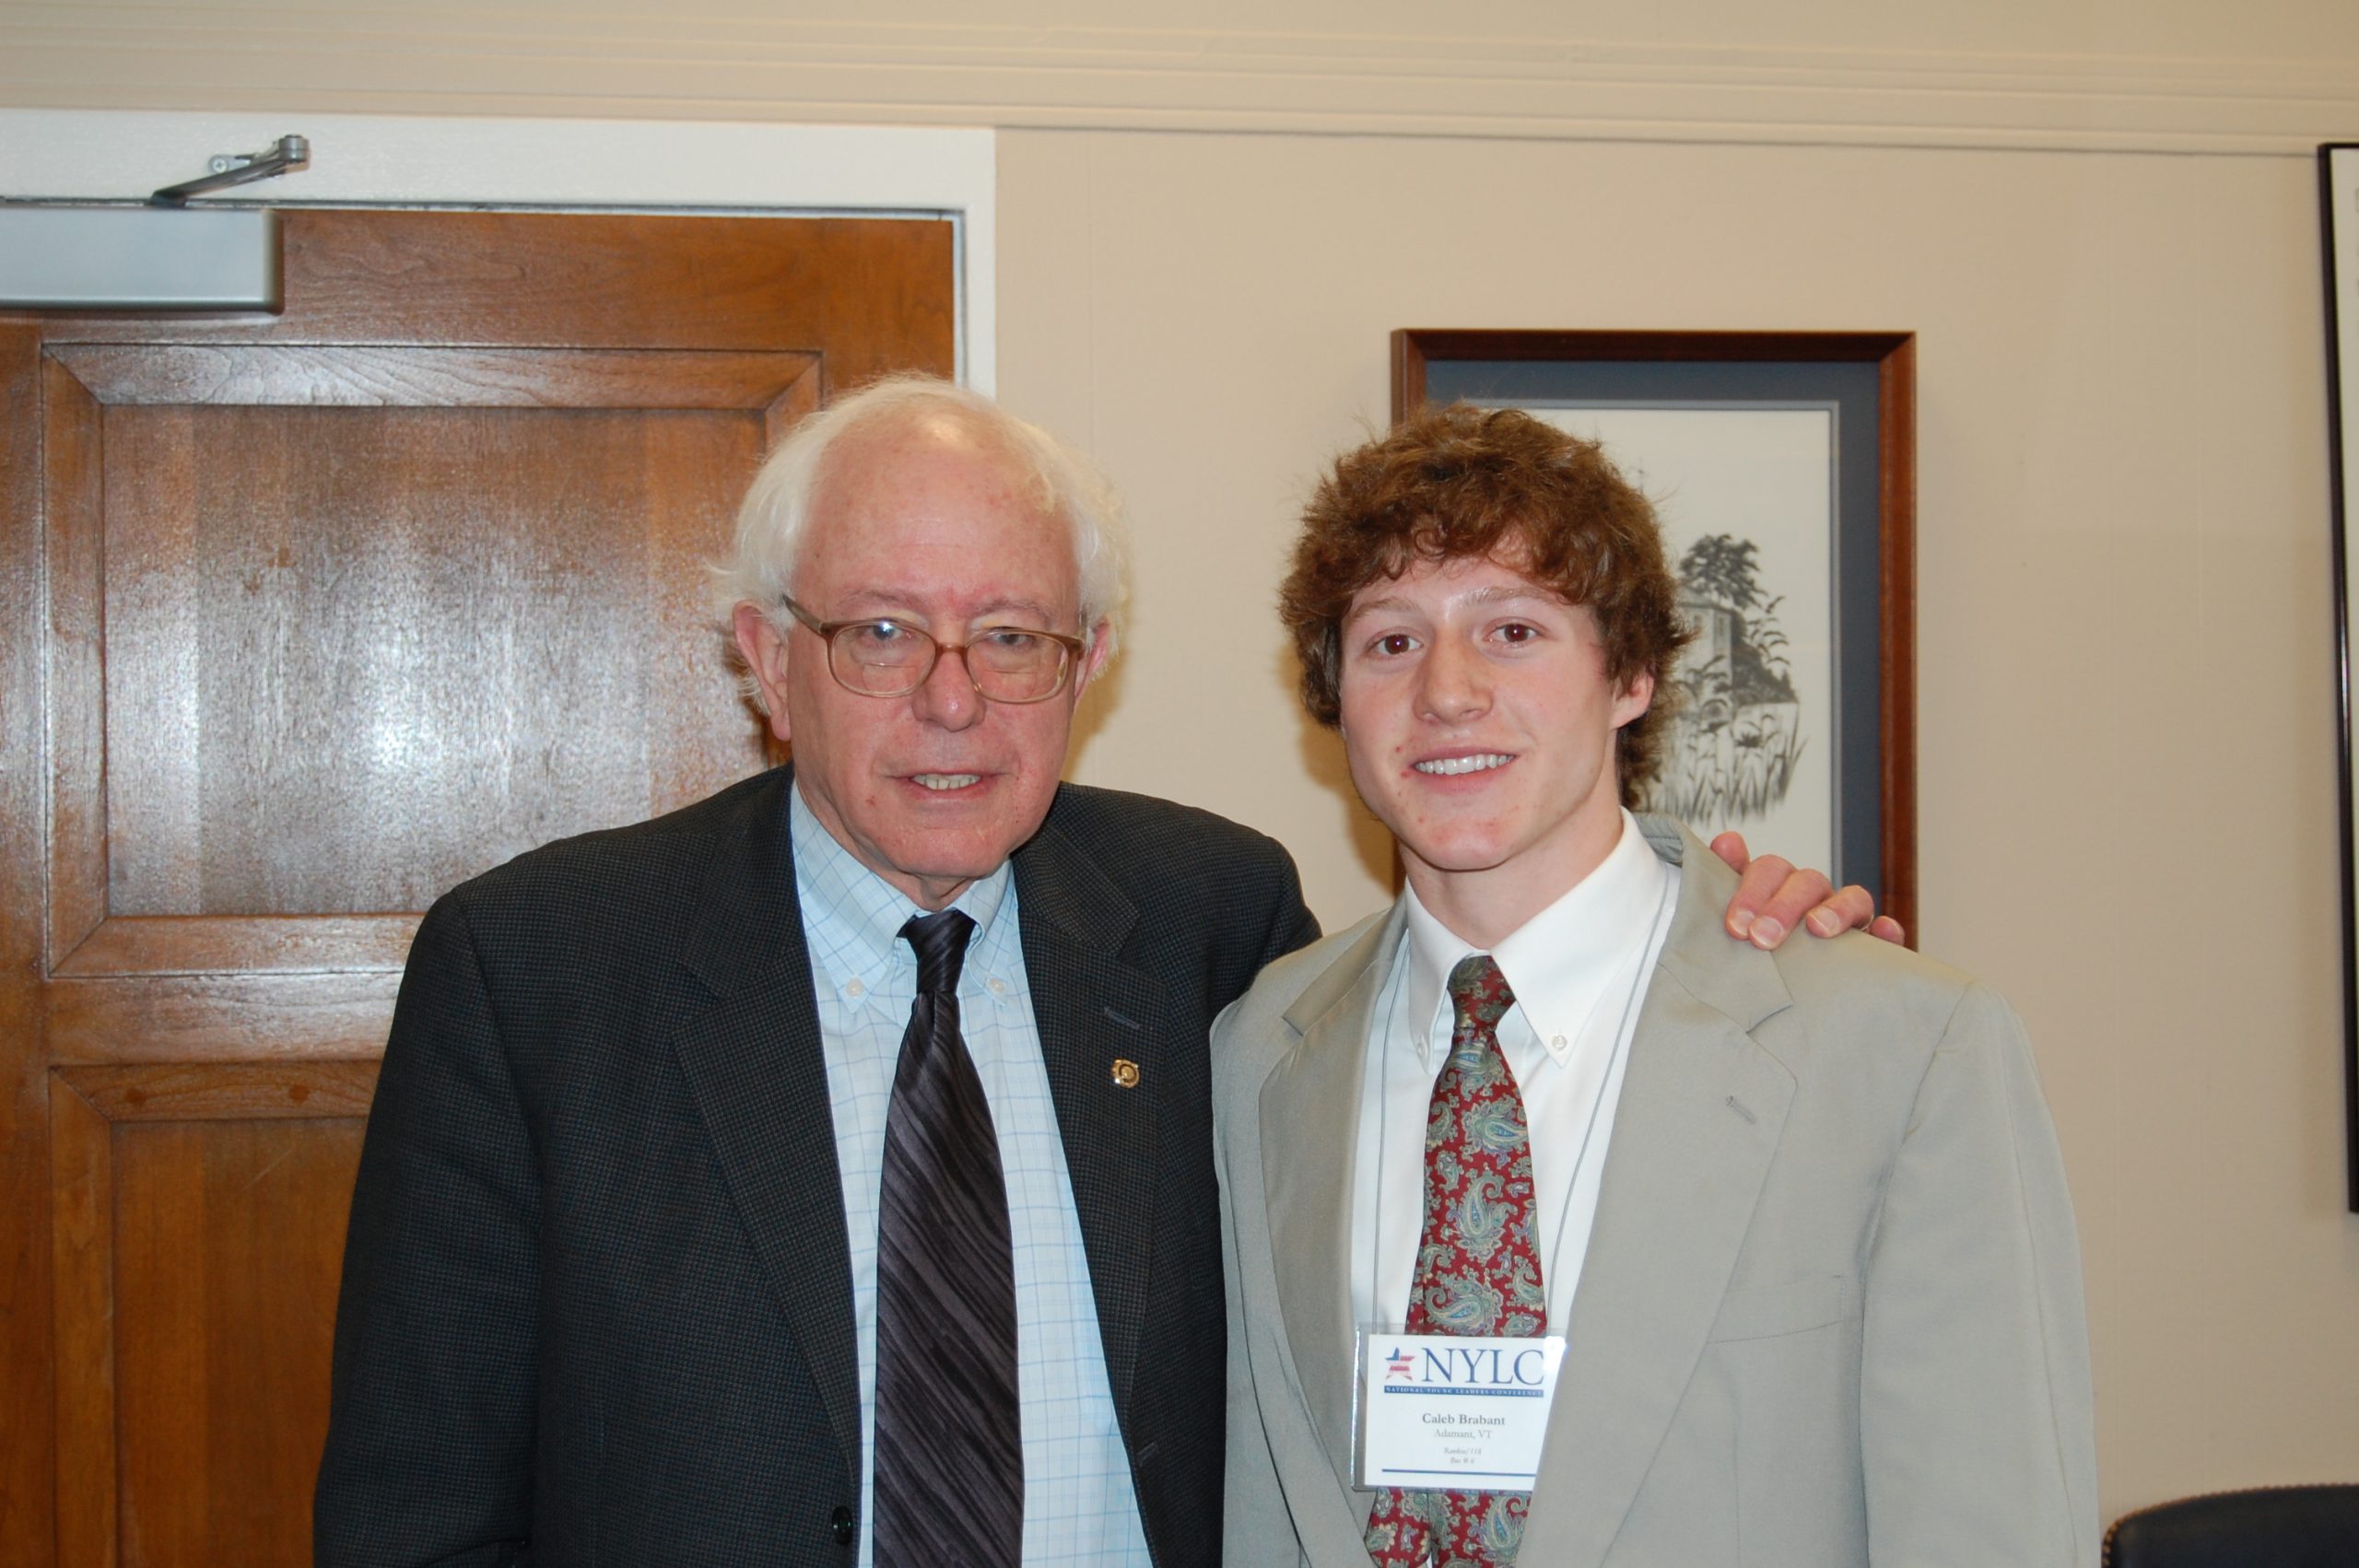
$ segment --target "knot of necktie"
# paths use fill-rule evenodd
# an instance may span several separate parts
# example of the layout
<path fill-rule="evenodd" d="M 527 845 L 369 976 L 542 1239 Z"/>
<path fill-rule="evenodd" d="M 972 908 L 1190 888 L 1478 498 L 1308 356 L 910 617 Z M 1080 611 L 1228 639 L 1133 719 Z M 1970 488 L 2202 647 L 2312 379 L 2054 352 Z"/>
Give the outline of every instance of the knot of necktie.
<path fill-rule="evenodd" d="M 1452 1000 L 1456 1025 L 1462 1032 L 1470 1027 L 1492 1030 L 1514 1003 L 1514 996 L 1492 955 L 1475 953 L 1461 960 L 1453 968 L 1448 981 L 1448 991 Z"/>
<path fill-rule="evenodd" d="M 932 915 L 911 916 L 898 934 L 910 943 L 916 956 L 918 970 L 917 992 L 921 996 L 956 994 L 967 945 L 975 922 L 963 912 L 952 907 Z"/>

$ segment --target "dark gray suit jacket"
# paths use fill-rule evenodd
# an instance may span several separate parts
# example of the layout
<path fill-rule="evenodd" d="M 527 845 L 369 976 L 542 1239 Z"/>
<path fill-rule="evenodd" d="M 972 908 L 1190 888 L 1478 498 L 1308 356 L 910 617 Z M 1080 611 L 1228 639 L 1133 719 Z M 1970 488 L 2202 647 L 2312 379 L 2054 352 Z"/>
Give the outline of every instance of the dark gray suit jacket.
<path fill-rule="evenodd" d="M 335 1340 L 334 1409 L 316 1502 L 321 1564 L 840 1563 L 850 1561 L 860 1465 L 851 1286 L 829 1100 L 786 831 L 790 772 L 781 768 L 653 822 L 551 844 L 464 884 L 436 903 L 412 949 L 367 1135 L 350 1222 Z M 1219 1539 L 1224 1326 L 1206 1038 L 1209 1023 L 1269 961 L 1317 934 L 1283 848 L 1232 823 L 1160 801 L 1067 786 L 1015 861 L 1026 963 L 1092 1277 L 1109 1376 L 1150 1546 L 1159 1565 L 1212 1564 Z M 1136 1088 L 1118 1087 L 1109 1069 L 1118 1056 L 1140 1064 Z"/>

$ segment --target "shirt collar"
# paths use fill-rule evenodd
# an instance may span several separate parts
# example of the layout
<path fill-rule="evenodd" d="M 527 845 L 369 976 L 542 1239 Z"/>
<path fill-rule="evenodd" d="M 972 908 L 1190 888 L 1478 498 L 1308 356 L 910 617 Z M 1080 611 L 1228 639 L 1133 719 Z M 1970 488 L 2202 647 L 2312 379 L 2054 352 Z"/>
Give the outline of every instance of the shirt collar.
<path fill-rule="evenodd" d="M 1580 882 L 1497 944 L 1491 952 L 1542 1047 L 1561 1065 L 1568 1058 L 1607 984 L 1636 947 L 1649 941 L 1665 872 L 1629 812 L 1622 811 L 1622 833 L 1605 860 Z M 1433 1046 L 1449 1033 L 1448 976 L 1462 957 L 1480 951 L 1460 939 L 1422 906 L 1413 888 L 1404 888 L 1408 941 L 1407 1018 L 1428 1026 L 1411 1030 L 1422 1060 L 1438 1071 Z"/>
<path fill-rule="evenodd" d="M 898 938 L 910 916 L 924 913 L 911 898 L 863 864 L 822 825 L 805 803 L 799 783 L 790 793 L 790 830 L 798 896 L 808 929 L 824 919 L 831 941 L 813 944 L 839 986 L 857 978 L 865 993 L 878 990 L 898 962 L 914 969 L 915 956 Z M 1012 882 L 1011 862 L 1004 861 L 988 876 L 971 883 L 949 907 L 963 910 L 975 923 L 963 973 L 975 974 L 978 957 L 992 948 L 1000 913 L 1008 903 Z"/>

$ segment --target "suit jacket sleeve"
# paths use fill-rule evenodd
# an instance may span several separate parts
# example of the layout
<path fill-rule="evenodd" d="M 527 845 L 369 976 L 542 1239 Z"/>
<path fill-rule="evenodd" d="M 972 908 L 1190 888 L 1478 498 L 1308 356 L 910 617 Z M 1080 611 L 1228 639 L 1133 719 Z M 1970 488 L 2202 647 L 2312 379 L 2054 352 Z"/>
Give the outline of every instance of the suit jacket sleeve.
<path fill-rule="evenodd" d="M 1999 998 L 1977 985 L 1966 990 L 1917 1092 L 1870 1246 L 1864 1305 L 1860 1414 L 1871 1560 L 1879 1564 L 1984 1563 L 2095 1565 L 2098 1553 L 2090 1373 L 2077 1242 L 2057 1142 L 2020 1024 Z"/>
<path fill-rule="evenodd" d="M 1226 1568 L 1295 1568 L 1300 1560 L 1297 1539 L 1262 1417 L 1248 1352 L 1242 1283 L 1243 1273 L 1226 1137 L 1216 1133 L 1214 1145 L 1215 1170 L 1222 1193 L 1221 1221 L 1226 1323 L 1226 1428 L 1222 1564 Z M 1239 1004 L 1232 1004 L 1213 1026 L 1216 1049 Z"/>
<path fill-rule="evenodd" d="M 1221 1192 L 1222 1261 L 1226 1311 L 1226 1408 L 1221 1562 L 1227 1568 L 1268 1562 L 1293 1568 L 1299 1561 L 1295 1536 L 1260 1416 L 1246 1354 L 1237 1235 L 1228 1196 L 1231 1189 L 1225 1140 L 1215 1129 L 1213 1141 L 1215 1174 Z M 1282 849 L 1283 873 L 1271 923 L 1259 957 L 1263 965 L 1311 943 L 1320 935 L 1318 920 L 1304 903 L 1295 866 Z M 1227 1003 L 1209 1032 L 1215 1051 L 1220 1050 L 1225 1030 L 1241 1003 L 1242 999 Z"/>
<path fill-rule="evenodd" d="M 463 906 L 447 896 L 427 916 L 413 947 L 370 1117 L 348 1230 L 334 1341 L 332 1415 L 315 1499 L 315 1554 L 320 1568 L 390 1568 L 398 1564 L 491 1564 L 521 1561 L 530 1523 L 540 1193 L 532 1141 Z"/>

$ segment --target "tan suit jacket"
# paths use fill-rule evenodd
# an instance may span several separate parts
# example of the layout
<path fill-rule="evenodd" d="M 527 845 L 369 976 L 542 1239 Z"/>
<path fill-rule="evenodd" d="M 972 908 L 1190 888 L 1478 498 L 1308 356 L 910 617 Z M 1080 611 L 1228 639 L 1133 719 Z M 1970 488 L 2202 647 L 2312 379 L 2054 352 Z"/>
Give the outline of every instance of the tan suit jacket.
<path fill-rule="evenodd" d="M 2090 1381 L 2077 1244 L 2056 1141 L 2021 1027 L 2001 1000 L 1968 977 L 1865 936 L 1795 942 L 1770 954 L 1728 940 L 1720 921 L 1734 882 L 1721 863 L 1676 824 L 1641 819 L 1657 854 L 1684 865 L 1682 894 L 1634 1036 L 1589 1249 L 1566 1325 L 1568 1347 L 1520 1561 L 1527 1568 L 2095 1564 L 2098 1556 Z M 1399 907 L 1273 965 L 1215 1028 L 1215 1100 L 1230 1313 L 1226 1563 L 1365 1565 L 1360 1538 L 1373 1495 L 1351 1486 L 1348 1426 L 1355 1335 L 1347 1288 L 1349 1199 L 1369 1019 L 1399 946 L 1403 917 Z"/>

